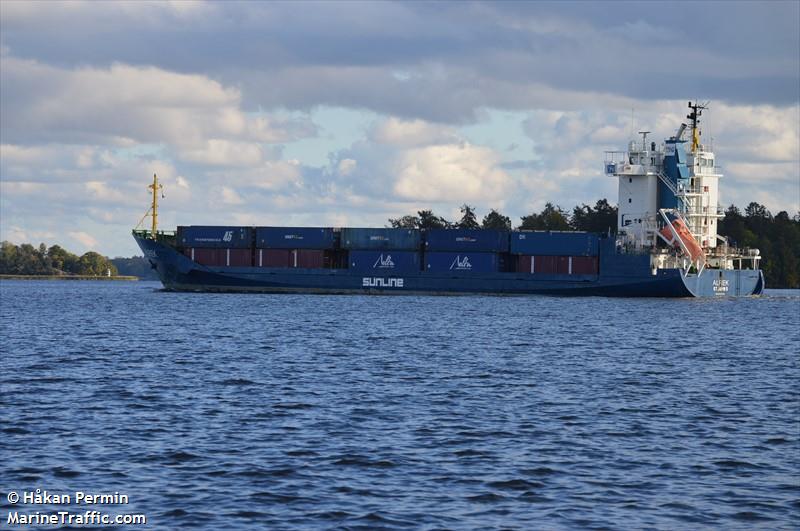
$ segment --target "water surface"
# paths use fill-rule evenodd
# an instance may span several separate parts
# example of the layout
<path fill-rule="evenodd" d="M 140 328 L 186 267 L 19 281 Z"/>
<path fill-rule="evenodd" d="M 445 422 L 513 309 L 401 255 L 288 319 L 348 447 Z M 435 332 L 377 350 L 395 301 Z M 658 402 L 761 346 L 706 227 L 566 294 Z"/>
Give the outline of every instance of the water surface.
<path fill-rule="evenodd" d="M 5 500 L 7 491 L 118 492 L 129 495 L 129 505 L 103 508 L 106 512 L 145 513 L 151 529 L 339 528 L 490 529 L 657 528 L 796 529 L 800 523 L 800 297 L 797 291 L 774 291 L 759 299 L 681 300 L 530 297 L 404 297 L 184 294 L 161 292 L 157 283 L 45 282 L 0 282 L 0 391 L 0 484 L 3 521 L 13 507 Z M 48 509 L 17 506 L 21 512 Z"/>

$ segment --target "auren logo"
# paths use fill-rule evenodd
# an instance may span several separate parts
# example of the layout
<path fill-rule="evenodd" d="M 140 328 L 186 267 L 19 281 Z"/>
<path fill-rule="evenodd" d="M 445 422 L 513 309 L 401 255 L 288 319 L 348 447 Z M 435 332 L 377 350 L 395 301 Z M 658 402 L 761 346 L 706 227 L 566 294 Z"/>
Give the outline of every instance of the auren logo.
<path fill-rule="evenodd" d="M 451 265 L 449 270 L 466 270 L 468 271 L 472 269 L 472 265 L 471 265 L 467 256 L 463 257 L 463 259 L 459 256 L 457 256 Z"/>
<path fill-rule="evenodd" d="M 391 278 L 369 277 L 363 277 L 362 280 L 362 287 L 385 287 L 404 288 L 404 278 Z"/>
<path fill-rule="evenodd" d="M 392 260 L 391 255 L 387 254 L 385 258 L 383 254 L 381 254 L 378 259 L 373 266 L 374 269 L 394 269 L 395 264 Z"/>

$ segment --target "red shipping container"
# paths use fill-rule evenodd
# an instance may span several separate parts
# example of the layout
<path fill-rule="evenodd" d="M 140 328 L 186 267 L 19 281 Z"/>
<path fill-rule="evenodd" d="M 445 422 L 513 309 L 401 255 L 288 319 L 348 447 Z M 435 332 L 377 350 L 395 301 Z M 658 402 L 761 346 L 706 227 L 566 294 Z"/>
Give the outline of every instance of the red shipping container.
<path fill-rule="evenodd" d="M 239 267 L 252 267 L 252 252 L 250 248 L 234 249 L 227 249 L 228 253 L 227 260 L 228 261 L 227 265 Z"/>
<path fill-rule="evenodd" d="M 258 253 L 256 259 L 256 264 L 260 267 L 265 267 L 288 268 L 293 264 L 293 259 L 290 263 L 291 252 L 290 250 L 282 249 L 258 249 Z"/>
<path fill-rule="evenodd" d="M 516 271 L 522 273 L 533 273 L 531 256 L 523 255 L 517 257 L 517 264 Z"/>
<path fill-rule="evenodd" d="M 559 274 L 570 274 L 570 256 L 557 256 L 556 259 L 556 272 Z"/>
<path fill-rule="evenodd" d="M 306 249 L 300 249 L 292 251 L 293 263 L 294 267 L 305 268 L 322 268 L 324 264 L 324 250 Z"/>
<path fill-rule="evenodd" d="M 587 274 L 598 274 L 598 260 L 596 256 L 592 256 L 588 257 L 584 256 L 572 256 L 572 274 L 584 275 Z"/>
<path fill-rule="evenodd" d="M 198 264 L 210 266 L 225 266 L 227 261 L 227 256 L 226 249 L 212 248 L 190 248 L 188 256 Z"/>
<path fill-rule="evenodd" d="M 532 257 L 532 266 L 534 273 L 541 274 L 556 274 L 558 271 L 558 257 L 538 255 Z"/>

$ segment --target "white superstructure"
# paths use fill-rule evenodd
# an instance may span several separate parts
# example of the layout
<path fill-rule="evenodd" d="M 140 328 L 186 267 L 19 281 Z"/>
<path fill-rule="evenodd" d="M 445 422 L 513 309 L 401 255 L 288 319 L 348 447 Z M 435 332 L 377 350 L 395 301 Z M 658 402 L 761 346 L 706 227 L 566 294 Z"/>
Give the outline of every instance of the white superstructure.
<path fill-rule="evenodd" d="M 652 141 L 648 146 L 647 137 L 650 131 L 641 131 L 642 141 L 630 141 L 627 152 L 606 152 L 606 173 L 618 178 L 618 234 L 624 245 L 639 249 L 653 247 L 656 243 L 658 223 L 658 191 L 659 173 L 663 173 L 663 144 L 658 150 Z"/>
<path fill-rule="evenodd" d="M 732 269 L 736 260 L 750 259 L 757 269 L 759 256 L 757 249 L 741 253 L 728 247 L 726 238 L 718 235 L 719 220 L 724 217 L 719 204 L 719 181 L 722 176 L 711 149 L 700 142 L 699 118 L 708 105 L 689 102 L 689 125 L 681 124 L 675 135 L 658 145 L 648 139 L 649 131 L 640 131 L 641 140 L 630 140 L 627 151 L 606 151 L 605 173 L 618 179 L 618 245 L 627 252 L 650 252 L 653 256 L 653 270 L 675 266 L 683 255 L 686 268 L 686 255 L 692 255 L 691 263 L 698 268 L 706 267 Z M 668 243 L 667 248 L 658 245 L 660 239 Z"/>

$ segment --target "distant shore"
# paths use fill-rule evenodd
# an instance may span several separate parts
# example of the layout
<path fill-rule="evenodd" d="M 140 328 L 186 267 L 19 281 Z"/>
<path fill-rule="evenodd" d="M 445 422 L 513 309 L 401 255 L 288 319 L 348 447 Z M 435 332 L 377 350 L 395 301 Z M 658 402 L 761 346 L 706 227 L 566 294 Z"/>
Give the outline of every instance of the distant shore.
<path fill-rule="evenodd" d="M 2 274 L 0 276 L 0 280 L 72 280 L 95 281 L 138 281 L 140 277 L 119 275 L 115 276 L 72 275 L 12 275 Z"/>

